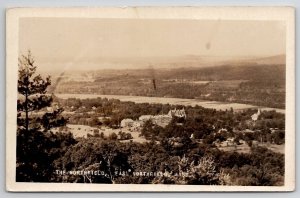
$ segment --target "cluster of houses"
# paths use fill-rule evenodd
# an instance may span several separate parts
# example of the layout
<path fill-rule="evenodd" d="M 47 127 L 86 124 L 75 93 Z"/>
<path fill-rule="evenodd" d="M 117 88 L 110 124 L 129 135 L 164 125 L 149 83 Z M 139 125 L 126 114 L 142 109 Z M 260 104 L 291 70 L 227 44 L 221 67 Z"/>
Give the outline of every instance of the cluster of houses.
<path fill-rule="evenodd" d="M 123 119 L 120 124 L 120 125 L 122 128 L 127 127 L 137 129 L 139 129 L 146 121 L 151 120 L 153 124 L 155 124 L 162 127 L 166 127 L 171 121 L 173 117 L 184 118 L 186 118 L 186 114 L 184 108 L 182 109 L 176 109 L 176 108 L 173 110 L 171 110 L 167 113 L 169 114 L 155 115 L 144 115 L 140 116 L 138 120 L 127 119 Z"/>

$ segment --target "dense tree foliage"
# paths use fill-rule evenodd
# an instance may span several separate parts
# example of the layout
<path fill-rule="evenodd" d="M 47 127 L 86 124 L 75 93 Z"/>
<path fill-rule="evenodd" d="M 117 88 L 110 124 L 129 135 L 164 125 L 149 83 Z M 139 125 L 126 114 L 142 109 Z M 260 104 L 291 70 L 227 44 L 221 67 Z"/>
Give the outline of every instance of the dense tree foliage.
<path fill-rule="evenodd" d="M 207 145 L 202 145 L 202 147 L 194 147 L 186 149 L 185 153 L 175 152 L 177 148 L 173 148 L 171 154 L 167 149 L 164 144 L 152 142 L 142 144 L 130 142 L 126 143 L 122 143 L 118 141 L 102 141 L 98 139 L 91 138 L 84 139 L 75 145 L 68 148 L 68 150 L 65 155 L 54 162 L 59 170 L 64 166 L 66 171 L 79 170 L 100 170 L 102 175 L 94 176 L 90 176 L 89 180 L 85 180 L 86 176 L 69 174 L 64 177 L 57 176 L 57 181 L 72 182 L 114 183 L 149 183 L 180 184 L 200 184 L 235 185 L 283 185 L 284 165 L 284 156 L 261 147 L 253 148 L 252 152 L 248 154 L 244 154 L 232 152 L 225 152 L 211 148 Z"/>

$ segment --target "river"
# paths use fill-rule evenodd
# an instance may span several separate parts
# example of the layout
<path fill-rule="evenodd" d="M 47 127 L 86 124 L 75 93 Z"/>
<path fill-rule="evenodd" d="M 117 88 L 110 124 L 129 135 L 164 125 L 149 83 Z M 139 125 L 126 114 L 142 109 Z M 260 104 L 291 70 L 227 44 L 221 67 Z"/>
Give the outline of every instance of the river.
<path fill-rule="evenodd" d="M 84 99 L 91 98 L 96 98 L 101 97 L 99 98 L 117 99 L 121 101 L 129 101 L 137 103 L 152 103 L 167 104 L 174 105 L 193 106 L 193 107 L 197 105 L 206 108 L 210 108 L 218 110 L 230 110 L 231 107 L 235 111 L 237 111 L 252 108 L 260 108 L 261 110 L 265 110 L 269 111 L 274 110 L 277 112 L 285 114 L 285 109 L 272 108 L 266 107 L 261 107 L 253 105 L 247 104 L 236 103 L 232 103 L 213 101 L 209 101 L 197 99 L 187 99 L 175 98 L 155 97 L 137 96 L 115 95 L 107 95 L 87 94 L 54 94 L 58 97 L 63 99 L 72 98 Z"/>

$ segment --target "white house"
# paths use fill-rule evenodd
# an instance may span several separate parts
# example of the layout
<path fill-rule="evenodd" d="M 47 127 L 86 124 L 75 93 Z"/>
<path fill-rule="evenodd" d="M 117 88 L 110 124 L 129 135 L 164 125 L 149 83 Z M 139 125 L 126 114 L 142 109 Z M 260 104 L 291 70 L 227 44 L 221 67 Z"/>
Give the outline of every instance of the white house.
<path fill-rule="evenodd" d="M 148 120 L 152 119 L 153 116 L 151 115 L 143 115 L 139 117 L 139 120 L 145 122 Z"/>
<path fill-rule="evenodd" d="M 120 124 L 122 128 L 123 127 L 132 127 L 134 124 L 134 120 L 130 119 L 123 119 Z"/>

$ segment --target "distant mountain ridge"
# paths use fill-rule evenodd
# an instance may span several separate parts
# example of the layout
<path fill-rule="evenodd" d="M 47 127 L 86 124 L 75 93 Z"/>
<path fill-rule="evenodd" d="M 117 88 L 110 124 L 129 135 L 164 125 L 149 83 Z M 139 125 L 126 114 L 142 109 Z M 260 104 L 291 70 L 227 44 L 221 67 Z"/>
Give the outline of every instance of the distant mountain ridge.
<path fill-rule="evenodd" d="M 46 72 L 48 72 L 47 68 L 51 68 L 51 72 L 56 71 L 61 72 L 65 70 L 74 71 L 74 70 L 83 71 L 95 70 L 110 69 L 120 70 L 127 69 L 147 69 L 152 68 L 157 69 L 161 68 L 170 69 L 182 68 L 186 67 L 195 68 L 212 67 L 226 65 L 238 66 L 255 65 L 285 65 L 286 60 L 286 56 L 283 54 L 279 55 L 263 57 L 237 57 L 215 56 L 204 56 L 190 55 L 171 57 L 136 57 L 138 58 L 127 57 L 119 58 L 121 57 L 101 58 L 101 57 L 85 61 L 81 60 L 76 62 L 72 62 L 71 66 L 67 66 L 71 63 L 66 63 L 53 61 L 52 63 L 42 63 L 40 68 Z"/>
<path fill-rule="evenodd" d="M 252 64 L 267 65 L 282 65 L 286 64 L 286 55 L 282 54 L 278 55 L 261 57 L 244 57 L 246 56 L 240 57 L 233 57 L 213 56 L 201 56 L 187 55 L 184 59 L 188 61 L 189 62 L 197 62 L 202 65 L 208 66 L 212 66 L 231 65 L 248 65 Z"/>
<path fill-rule="evenodd" d="M 286 64 L 286 55 L 282 55 L 284 54 L 280 55 L 279 55 L 262 58 L 259 58 L 255 60 L 252 61 L 254 61 L 258 64 L 270 64 L 274 65 L 275 64 L 279 64 L 281 65 Z"/>

